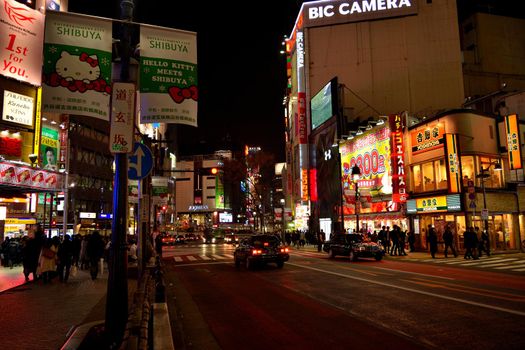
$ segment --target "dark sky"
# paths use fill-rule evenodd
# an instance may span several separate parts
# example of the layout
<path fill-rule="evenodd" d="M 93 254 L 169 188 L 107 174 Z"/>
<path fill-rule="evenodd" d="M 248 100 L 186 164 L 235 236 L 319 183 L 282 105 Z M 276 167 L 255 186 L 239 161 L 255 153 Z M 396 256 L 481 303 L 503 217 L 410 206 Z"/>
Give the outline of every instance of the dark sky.
<path fill-rule="evenodd" d="M 179 125 L 179 150 L 181 155 L 208 153 L 228 147 L 241 150 L 244 144 L 257 145 L 276 155 L 278 161 L 284 161 L 284 126 L 282 101 L 285 93 L 286 81 L 286 58 L 279 53 L 283 36 L 290 34 L 302 2 L 297 0 L 274 0 L 253 2 L 218 1 L 136 0 L 134 21 L 197 32 L 198 52 L 199 104 L 198 128 L 183 125 Z M 120 0 L 107 1 L 91 0 L 69 0 L 69 11 L 113 18 L 118 18 Z"/>

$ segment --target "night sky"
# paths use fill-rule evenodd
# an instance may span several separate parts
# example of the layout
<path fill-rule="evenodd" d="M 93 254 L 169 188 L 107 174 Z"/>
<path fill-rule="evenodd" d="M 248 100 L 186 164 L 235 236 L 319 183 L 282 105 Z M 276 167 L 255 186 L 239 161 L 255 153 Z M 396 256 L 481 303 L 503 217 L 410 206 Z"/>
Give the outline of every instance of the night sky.
<path fill-rule="evenodd" d="M 199 96 L 198 128 L 182 125 L 178 126 L 180 138 L 178 145 L 180 155 L 211 153 L 217 149 L 243 149 L 244 144 L 257 145 L 274 154 L 278 161 L 284 161 L 284 115 L 282 103 L 286 85 L 286 58 L 279 53 L 283 36 L 291 33 L 302 1 L 292 0 L 275 0 L 255 2 L 215 1 L 136 0 L 134 21 L 161 26 L 197 32 Z M 69 0 L 69 11 L 111 18 L 119 18 L 119 1 Z"/>

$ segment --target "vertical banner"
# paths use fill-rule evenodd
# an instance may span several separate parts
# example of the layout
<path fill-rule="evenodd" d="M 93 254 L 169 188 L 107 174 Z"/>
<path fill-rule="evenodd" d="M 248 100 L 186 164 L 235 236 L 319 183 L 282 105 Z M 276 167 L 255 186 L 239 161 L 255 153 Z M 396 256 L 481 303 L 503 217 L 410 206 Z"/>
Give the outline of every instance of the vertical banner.
<path fill-rule="evenodd" d="M 509 164 L 509 169 L 512 170 L 518 169 L 522 169 L 522 163 L 521 146 L 519 132 L 518 116 L 516 114 L 505 116 L 505 128 L 507 139 L 507 145 Z"/>
<path fill-rule="evenodd" d="M 218 209 L 224 209 L 225 207 L 225 199 L 224 186 L 222 178 L 223 178 L 222 174 L 218 175 L 220 176 L 215 176 L 215 208 Z"/>
<path fill-rule="evenodd" d="M 59 130 L 45 126 L 43 125 L 41 135 L 41 151 L 42 167 L 47 170 L 58 171 L 58 163 L 60 146 L 59 143 Z"/>
<path fill-rule="evenodd" d="M 41 85 L 42 59 L 42 49 L 44 26 L 44 15 L 38 11 L 28 8 L 13 0 L 1 0 L 0 6 L 0 74 L 12 78 L 37 86 Z"/>
<path fill-rule="evenodd" d="M 460 153 L 457 134 L 445 134 L 445 155 L 446 159 L 447 171 L 448 187 L 449 193 L 461 193 L 462 176 L 461 175 L 461 166 Z"/>
<path fill-rule="evenodd" d="M 112 89 L 111 118 L 110 129 L 110 152 L 115 153 L 130 153 L 132 150 L 133 144 L 135 112 L 135 96 L 136 88 L 134 83 L 114 82 Z"/>
<path fill-rule="evenodd" d="M 44 51 L 43 96 L 43 111 L 62 114 L 71 114 L 89 116 L 109 121 L 109 108 L 111 93 L 112 37 L 112 20 L 62 12 L 49 12 L 46 16 Z"/>
<path fill-rule="evenodd" d="M 67 171 L 68 167 L 68 145 L 69 115 L 61 115 L 61 124 L 64 126 L 60 128 L 59 138 L 59 142 L 60 146 L 58 160 L 58 171 Z"/>
<path fill-rule="evenodd" d="M 196 33 L 178 30 L 140 25 L 140 45 L 141 49 L 140 68 L 140 103 L 141 107 L 140 118 L 141 123 L 152 123 L 156 122 L 184 124 L 197 127 L 198 86 L 197 81 L 197 42 Z"/>
<path fill-rule="evenodd" d="M 398 203 L 405 203 L 408 196 L 406 192 L 406 178 L 404 156 L 405 149 L 403 136 L 404 124 L 404 118 L 399 115 L 389 115 L 389 123 L 391 131 L 391 155 L 392 177 L 392 201 Z"/>

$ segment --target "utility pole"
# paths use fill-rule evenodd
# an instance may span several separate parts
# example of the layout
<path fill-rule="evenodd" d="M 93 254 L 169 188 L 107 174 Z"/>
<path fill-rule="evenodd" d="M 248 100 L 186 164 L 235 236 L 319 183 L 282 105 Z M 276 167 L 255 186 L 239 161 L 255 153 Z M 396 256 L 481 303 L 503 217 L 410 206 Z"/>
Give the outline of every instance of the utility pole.
<path fill-rule="evenodd" d="M 127 246 L 126 242 L 127 226 L 127 191 L 128 153 L 115 153 L 115 167 L 113 203 L 113 214 L 111 244 L 107 292 L 105 322 L 105 332 L 111 348 L 116 348 L 122 341 L 128 317 L 128 296 L 127 273 Z M 121 48 L 122 46 L 120 81 L 129 82 L 129 74 L 131 31 L 131 23 L 133 15 L 134 5 L 134 0 L 121 0 L 121 17 L 123 21 L 121 35 Z"/>

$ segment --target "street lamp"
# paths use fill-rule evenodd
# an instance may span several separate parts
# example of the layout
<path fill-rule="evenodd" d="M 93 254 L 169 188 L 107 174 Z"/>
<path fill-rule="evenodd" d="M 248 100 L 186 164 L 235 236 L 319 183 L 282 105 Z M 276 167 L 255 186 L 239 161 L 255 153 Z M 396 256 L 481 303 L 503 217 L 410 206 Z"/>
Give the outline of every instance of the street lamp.
<path fill-rule="evenodd" d="M 361 176 L 361 172 L 359 166 L 358 168 L 357 164 L 352 167 L 351 171 L 351 175 L 353 180 L 355 184 L 355 204 L 356 224 L 356 232 L 359 232 L 359 206 L 358 208 L 359 200 L 358 185 L 358 181 Z"/>
<path fill-rule="evenodd" d="M 486 197 L 485 180 L 485 179 L 491 176 L 487 173 L 491 167 L 492 166 L 494 166 L 494 170 L 497 171 L 501 171 L 502 167 L 500 163 L 498 162 L 492 162 L 486 167 L 488 168 L 483 168 L 482 164 L 480 167 L 480 174 L 476 175 L 477 178 L 480 178 L 481 182 L 482 191 L 483 197 L 483 206 L 485 213 L 487 209 Z M 484 229 L 488 238 L 488 214 L 484 219 Z M 490 243 L 488 240 L 487 244 L 490 248 Z"/>

